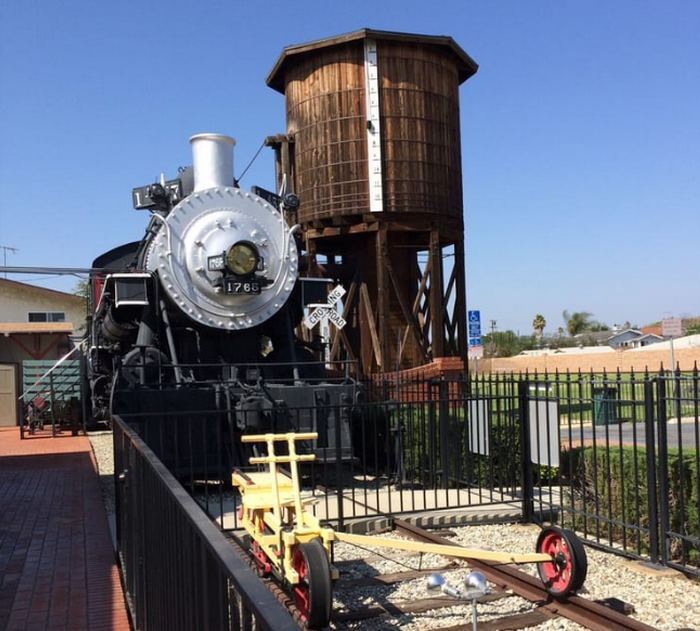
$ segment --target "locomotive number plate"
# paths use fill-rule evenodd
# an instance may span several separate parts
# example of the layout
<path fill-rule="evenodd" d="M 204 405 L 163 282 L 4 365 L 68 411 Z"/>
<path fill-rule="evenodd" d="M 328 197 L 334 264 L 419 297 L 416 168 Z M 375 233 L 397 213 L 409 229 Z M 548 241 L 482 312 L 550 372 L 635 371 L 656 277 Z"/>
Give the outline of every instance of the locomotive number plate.
<path fill-rule="evenodd" d="M 225 280 L 225 293 L 230 294 L 260 294 L 261 290 L 260 283 L 256 281 L 240 282 L 242 281 Z"/>

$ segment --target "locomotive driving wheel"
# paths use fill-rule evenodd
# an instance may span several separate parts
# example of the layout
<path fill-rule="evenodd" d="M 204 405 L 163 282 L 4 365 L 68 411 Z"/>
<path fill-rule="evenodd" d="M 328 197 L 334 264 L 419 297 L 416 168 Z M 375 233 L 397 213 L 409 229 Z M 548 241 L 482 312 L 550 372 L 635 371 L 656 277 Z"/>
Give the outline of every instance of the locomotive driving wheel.
<path fill-rule="evenodd" d="M 552 556 L 552 562 L 542 562 L 538 564 L 538 571 L 546 589 L 555 598 L 562 599 L 574 593 L 582 587 L 587 571 L 587 559 L 585 549 L 576 535 L 570 530 L 562 529 L 555 526 L 549 526 L 541 531 L 538 537 L 535 551 Z"/>
<path fill-rule="evenodd" d="M 319 629 L 328 626 L 331 615 L 332 591 L 330 569 L 327 555 L 320 539 L 315 539 L 309 542 L 297 545 L 294 550 L 292 557 L 292 566 L 299 576 L 299 583 L 293 587 L 296 607 L 305 619 L 307 627 L 311 629 Z"/>

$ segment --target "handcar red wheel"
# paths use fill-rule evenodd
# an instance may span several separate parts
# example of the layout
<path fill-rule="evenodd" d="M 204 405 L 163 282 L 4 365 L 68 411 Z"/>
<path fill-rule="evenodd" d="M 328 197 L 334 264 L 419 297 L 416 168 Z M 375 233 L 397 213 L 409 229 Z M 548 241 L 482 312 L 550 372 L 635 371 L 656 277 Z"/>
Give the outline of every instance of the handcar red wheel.
<path fill-rule="evenodd" d="M 295 605 L 305 619 L 307 627 L 311 629 L 325 628 L 330 622 L 332 598 L 332 587 L 328 557 L 320 539 L 315 539 L 307 543 L 297 545 L 292 556 L 292 566 L 299 575 L 300 581 L 294 588 Z"/>
<path fill-rule="evenodd" d="M 585 579 L 587 571 L 587 559 L 585 549 L 576 535 L 571 531 L 553 526 L 549 526 L 541 531 L 538 537 L 536 547 L 537 552 L 548 554 L 553 557 L 551 562 L 543 562 L 538 564 L 538 571 L 547 591 L 556 598 L 563 598 L 575 592 L 581 588 Z"/>

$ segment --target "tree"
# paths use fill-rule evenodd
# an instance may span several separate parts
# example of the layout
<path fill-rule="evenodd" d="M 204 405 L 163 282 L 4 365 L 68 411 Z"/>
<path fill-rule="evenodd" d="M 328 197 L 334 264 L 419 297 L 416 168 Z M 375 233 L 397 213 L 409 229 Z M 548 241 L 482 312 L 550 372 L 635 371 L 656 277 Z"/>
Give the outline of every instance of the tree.
<path fill-rule="evenodd" d="M 538 313 L 534 318 L 532 324 L 533 329 L 537 338 L 541 338 L 543 334 L 543 331 L 546 326 L 546 321 L 543 315 Z"/>
<path fill-rule="evenodd" d="M 508 357 L 516 355 L 522 351 L 536 348 L 537 345 L 534 336 L 519 336 L 511 330 L 501 332 L 499 331 L 483 335 L 482 340 L 485 348 L 489 350 L 488 355 L 492 357 Z"/>
<path fill-rule="evenodd" d="M 590 330 L 591 324 L 591 318 L 592 314 L 588 312 L 574 312 L 570 314 L 567 310 L 564 310 L 562 315 L 569 335 L 573 336 L 577 335 L 586 330 Z"/>
<path fill-rule="evenodd" d="M 86 279 L 80 279 L 73 288 L 73 294 L 81 298 L 84 302 L 86 311 L 87 311 L 88 307 L 90 291 L 89 281 Z"/>

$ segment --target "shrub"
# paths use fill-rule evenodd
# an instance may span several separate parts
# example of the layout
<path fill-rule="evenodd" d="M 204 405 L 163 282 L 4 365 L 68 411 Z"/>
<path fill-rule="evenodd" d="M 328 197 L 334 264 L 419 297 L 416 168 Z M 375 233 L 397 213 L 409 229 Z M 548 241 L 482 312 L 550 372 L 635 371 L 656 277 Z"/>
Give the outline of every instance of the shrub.
<path fill-rule="evenodd" d="M 566 518 L 577 529 L 589 532 L 594 531 L 600 536 L 636 549 L 639 554 L 649 553 L 649 532 L 639 532 L 634 526 L 649 530 L 649 495 L 647 483 L 646 450 L 628 447 L 607 449 L 580 446 L 564 453 L 560 473 L 564 486 L 572 489 L 573 493 L 565 499 Z M 683 537 L 696 538 L 700 536 L 698 517 L 698 471 L 696 463 L 697 452 L 684 452 L 681 457 L 677 450 L 669 450 L 667 467 L 669 528 L 675 535 L 670 538 L 670 555 L 673 560 L 684 562 L 697 562 L 700 557 L 700 549 Z M 657 479 L 663 472 L 657 469 Z"/>

